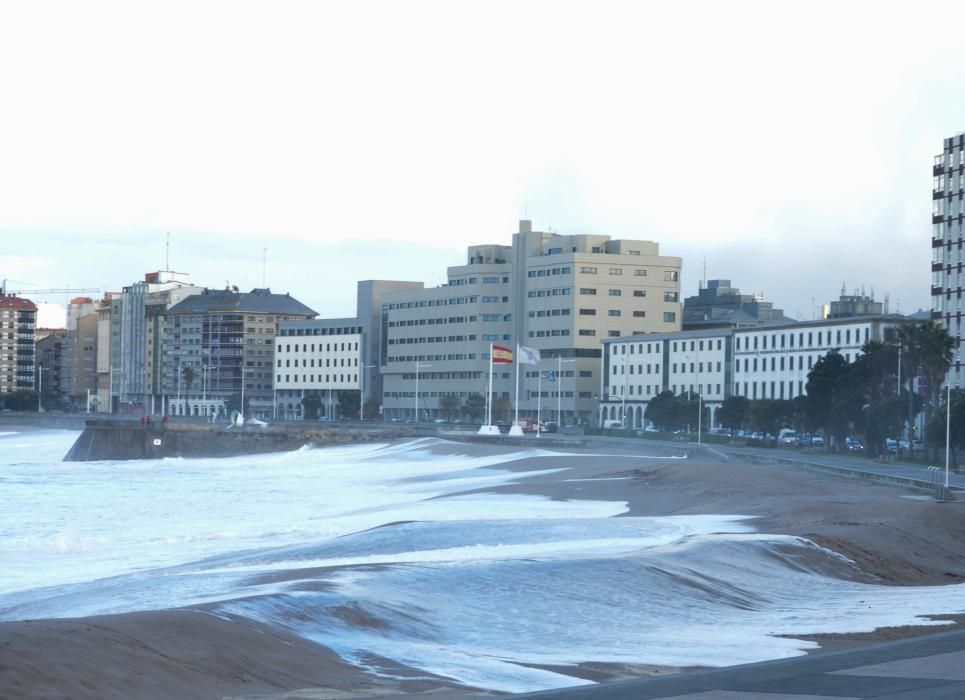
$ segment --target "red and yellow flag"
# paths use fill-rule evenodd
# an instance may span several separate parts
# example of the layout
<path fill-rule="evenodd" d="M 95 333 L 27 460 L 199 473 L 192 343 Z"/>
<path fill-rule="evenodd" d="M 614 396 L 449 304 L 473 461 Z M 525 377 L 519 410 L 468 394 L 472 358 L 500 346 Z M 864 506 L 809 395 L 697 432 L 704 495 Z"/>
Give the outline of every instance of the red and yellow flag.
<path fill-rule="evenodd" d="M 511 349 L 502 346 L 494 345 L 492 347 L 492 361 L 494 364 L 501 363 L 513 363 L 513 353 Z"/>

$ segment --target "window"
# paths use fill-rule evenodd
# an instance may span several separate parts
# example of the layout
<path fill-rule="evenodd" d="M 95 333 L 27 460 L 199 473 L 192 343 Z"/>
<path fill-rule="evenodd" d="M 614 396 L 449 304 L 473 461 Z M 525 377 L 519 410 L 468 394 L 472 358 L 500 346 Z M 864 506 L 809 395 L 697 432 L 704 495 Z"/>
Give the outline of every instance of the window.
<path fill-rule="evenodd" d="M 619 310 L 612 310 L 612 309 L 608 311 L 608 316 L 613 317 L 617 317 L 621 316 L 621 311 Z"/>
<path fill-rule="evenodd" d="M 596 295 L 597 291 L 596 289 L 592 288 L 580 288 L 580 294 L 583 295 Z"/>
<path fill-rule="evenodd" d="M 597 268 L 595 267 L 584 266 L 579 268 L 582 274 L 597 274 Z"/>
<path fill-rule="evenodd" d="M 619 330 L 612 330 L 608 331 L 608 337 L 620 337 L 621 334 Z"/>
<path fill-rule="evenodd" d="M 589 316 L 596 315 L 596 310 L 594 309 L 582 308 L 579 311 L 580 315 Z"/>
<path fill-rule="evenodd" d="M 622 295 L 622 290 L 618 289 L 610 289 L 608 290 L 609 296 L 613 296 L 617 297 Z"/>
<path fill-rule="evenodd" d="M 634 310 L 633 313 L 633 317 L 638 318 L 645 318 L 646 316 L 646 312 L 641 310 Z"/>
<path fill-rule="evenodd" d="M 675 322 L 676 318 L 675 312 L 663 312 L 663 321 L 668 323 Z"/>
<path fill-rule="evenodd" d="M 678 281 L 679 273 L 676 271 L 669 270 L 664 272 L 664 280 L 667 281 L 674 281 L 674 282 Z"/>
<path fill-rule="evenodd" d="M 639 298 L 646 297 L 646 290 L 633 290 L 633 296 Z"/>
<path fill-rule="evenodd" d="M 634 272 L 634 276 L 640 276 L 644 277 L 647 276 L 647 270 L 645 269 L 635 269 Z"/>
<path fill-rule="evenodd" d="M 594 336 L 596 335 L 596 331 L 591 329 L 580 329 L 579 331 L 579 335 L 582 336 Z"/>
<path fill-rule="evenodd" d="M 622 269 L 620 268 L 609 268 L 609 274 L 611 275 L 615 275 L 617 276 L 622 275 Z"/>
<path fill-rule="evenodd" d="M 677 292 L 664 292 L 663 298 L 664 302 L 677 302 L 679 297 Z"/>

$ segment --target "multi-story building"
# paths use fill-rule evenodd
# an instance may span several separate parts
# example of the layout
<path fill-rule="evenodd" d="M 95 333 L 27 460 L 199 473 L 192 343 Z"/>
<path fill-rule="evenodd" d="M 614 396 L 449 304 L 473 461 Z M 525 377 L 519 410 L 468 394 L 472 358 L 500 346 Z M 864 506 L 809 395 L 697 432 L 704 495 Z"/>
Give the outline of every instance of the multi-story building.
<path fill-rule="evenodd" d="M 268 419 L 273 415 L 274 344 L 281 322 L 314 318 L 316 312 L 287 294 L 275 294 L 269 289 L 255 289 L 247 293 L 229 289 L 215 290 L 206 289 L 171 306 L 166 313 L 166 329 L 162 340 L 164 357 L 161 381 L 162 403 L 170 414 L 203 416 L 221 412 L 232 395 L 244 393 L 249 415 Z"/>
<path fill-rule="evenodd" d="M 955 341 L 954 359 L 946 379 L 961 388 L 965 384 L 959 352 L 962 336 L 962 319 L 965 306 L 963 299 L 965 253 L 962 248 L 965 240 L 965 133 L 960 133 L 944 140 L 943 152 L 935 156 L 933 166 L 932 259 L 932 277 L 931 290 L 932 298 L 931 317 L 943 325 Z"/>
<path fill-rule="evenodd" d="M 66 329 L 44 329 L 43 337 L 37 339 L 35 347 L 37 372 L 44 375 L 44 383 L 42 389 L 42 404 L 48 409 L 59 408 L 63 401 L 64 390 L 62 378 L 62 374 L 64 367 L 64 353 L 68 337 Z"/>
<path fill-rule="evenodd" d="M 320 418 L 358 418 L 358 413 L 348 416 L 340 416 L 339 408 L 343 394 L 350 392 L 360 392 L 376 373 L 363 360 L 365 346 L 363 329 L 357 318 L 285 321 L 280 323 L 279 334 L 275 339 L 274 351 L 275 365 L 275 417 L 283 419 L 299 419 L 303 417 L 302 398 L 315 394 L 321 399 Z"/>
<path fill-rule="evenodd" d="M 712 425 L 714 412 L 723 400 L 732 395 L 744 396 L 750 399 L 790 399 L 806 394 L 807 374 L 822 356 L 836 348 L 848 363 L 860 356 L 862 347 L 870 340 L 884 342 L 893 339 L 896 328 L 913 320 L 897 314 L 800 322 L 761 327 L 731 328 L 629 337 L 604 342 L 602 400 L 600 406 L 599 422 L 624 418 L 626 427 L 642 427 L 648 401 L 663 391 L 671 391 L 675 394 L 690 392 L 700 395 L 710 410 Z"/>
<path fill-rule="evenodd" d="M 35 335 L 37 307 L 31 300 L 11 294 L 0 293 L 0 394 L 38 389 L 35 368 Z"/>
<path fill-rule="evenodd" d="M 775 309 L 772 302 L 768 302 L 760 295 L 742 294 L 739 288 L 731 286 L 731 280 L 715 279 L 707 281 L 706 286 L 701 286 L 696 296 L 688 297 L 684 300 L 683 315 L 683 328 L 689 330 L 729 327 L 733 328 L 788 323 L 794 320 L 786 317 L 781 309 Z"/>
<path fill-rule="evenodd" d="M 95 362 L 96 374 L 96 397 L 93 401 L 96 411 L 102 413 L 110 413 L 114 409 L 112 398 L 116 395 L 113 391 L 113 380 L 117 373 L 113 371 L 112 358 L 112 330 L 114 326 L 112 322 L 113 297 L 116 293 L 107 293 L 102 299 L 95 304 L 96 322 Z"/>
<path fill-rule="evenodd" d="M 125 411 L 140 413 L 161 413 L 160 381 L 163 371 L 163 359 L 164 311 L 186 298 L 204 290 L 200 287 L 190 284 L 188 274 L 169 271 L 146 273 L 143 280 L 123 288 L 122 293 L 111 298 L 111 369 L 114 378 L 110 384 L 116 401 Z"/>
<path fill-rule="evenodd" d="M 561 407 L 564 418 L 589 422 L 595 418 L 599 386 L 601 340 L 639 334 L 680 330 L 681 312 L 679 296 L 680 257 L 660 256 L 657 242 L 613 239 L 602 235 L 563 235 L 532 230 L 531 222 L 523 220 L 510 245 L 479 245 L 468 248 L 467 264 L 448 268 L 448 284 L 437 288 L 422 288 L 385 294 L 382 305 L 383 338 L 380 350 L 384 412 L 388 418 L 414 418 L 418 401 L 418 419 L 442 416 L 442 398 L 451 394 L 463 402 L 472 394 L 487 394 L 490 345 L 513 347 L 517 344 L 540 350 L 542 365 L 521 367 L 520 415 L 535 416 L 538 402 Z M 508 365 L 498 365 L 493 375 L 494 395 L 509 398 L 515 395 L 515 373 Z M 539 382 L 542 370 L 561 374 L 555 382 Z"/>

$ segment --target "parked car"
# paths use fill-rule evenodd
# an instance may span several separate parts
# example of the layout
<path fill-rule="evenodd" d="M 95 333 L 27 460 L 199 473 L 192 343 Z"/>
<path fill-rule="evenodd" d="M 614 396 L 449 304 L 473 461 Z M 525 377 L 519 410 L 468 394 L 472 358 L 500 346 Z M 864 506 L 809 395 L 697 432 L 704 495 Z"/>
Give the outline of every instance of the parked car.
<path fill-rule="evenodd" d="M 778 440 L 780 444 L 789 446 L 798 445 L 798 434 L 794 429 L 784 428 L 779 433 Z"/>
<path fill-rule="evenodd" d="M 897 454 L 898 443 L 895 439 L 891 438 L 886 438 L 885 443 L 885 451 L 889 454 Z"/>
<path fill-rule="evenodd" d="M 603 429 L 623 429 L 623 423 L 619 420 L 609 419 L 604 421 L 603 425 Z"/>
<path fill-rule="evenodd" d="M 849 437 L 851 436 L 845 438 L 845 446 L 847 450 L 852 451 L 862 451 L 864 448 L 863 443 L 861 439 L 857 437 Z"/>
<path fill-rule="evenodd" d="M 816 434 L 811 436 L 811 444 L 814 446 L 824 446 L 825 442 L 824 437 Z"/>

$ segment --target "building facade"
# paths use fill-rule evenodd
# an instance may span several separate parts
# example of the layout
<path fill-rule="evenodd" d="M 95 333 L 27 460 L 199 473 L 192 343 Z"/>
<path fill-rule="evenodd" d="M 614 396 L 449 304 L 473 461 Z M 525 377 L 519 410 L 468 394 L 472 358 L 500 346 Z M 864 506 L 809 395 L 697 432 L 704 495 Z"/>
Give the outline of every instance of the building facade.
<path fill-rule="evenodd" d="M 38 390 L 38 384 L 35 369 L 35 335 L 37 307 L 31 300 L 11 294 L 0 294 L 0 395 L 20 391 Z"/>
<path fill-rule="evenodd" d="M 281 322 L 314 318 L 316 312 L 287 294 L 275 294 L 269 289 L 254 289 L 249 293 L 227 290 L 204 290 L 173 305 L 166 311 L 166 328 L 162 342 L 164 358 L 161 373 L 162 404 L 171 415 L 207 416 L 224 413 L 225 404 L 232 396 L 244 394 L 249 416 L 271 418 L 274 413 L 273 397 L 275 341 Z"/>
<path fill-rule="evenodd" d="M 119 408 L 127 412 L 142 413 L 161 413 L 161 379 L 163 371 L 163 337 L 165 328 L 164 311 L 191 295 L 200 293 L 203 289 L 190 283 L 188 274 L 169 271 L 159 271 L 145 274 L 144 279 L 126 287 L 111 299 L 111 368 L 114 378 L 109 384 L 113 392 L 112 401 Z"/>
<path fill-rule="evenodd" d="M 900 315 L 819 320 L 769 326 L 733 329 L 726 328 L 624 338 L 604 342 L 602 399 L 598 421 L 601 426 L 605 420 L 622 420 L 626 428 L 644 427 L 646 406 L 655 395 L 668 390 L 677 395 L 688 392 L 700 395 L 710 411 L 711 427 L 715 425 L 714 413 L 724 399 L 734 395 L 754 399 L 791 399 L 805 394 L 808 374 L 818 360 L 835 349 L 850 363 L 860 356 L 864 344 L 870 341 L 888 342 L 894 339 L 897 327 L 915 321 Z"/>
<path fill-rule="evenodd" d="M 463 403 L 473 394 L 487 395 L 490 347 L 494 344 L 512 348 L 517 344 L 540 350 L 541 366 L 522 366 L 519 399 L 520 416 L 536 416 L 538 403 L 560 406 L 564 420 L 590 422 L 595 418 L 600 382 L 601 340 L 680 329 L 681 313 L 679 278 L 681 259 L 660 255 L 657 242 L 613 239 L 602 235 L 563 235 L 533 230 L 530 222 L 523 220 L 510 245 L 471 245 L 466 264 L 448 268 L 448 285 L 385 294 L 382 306 L 383 335 L 379 360 L 384 383 L 383 400 L 385 417 L 420 420 L 444 417 L 444 397 L 453 396 Z M 515 394 L 515 368 L 498 364 L 493 376 L 493 391 L 498 400 L 511 399 Z M 559 374 L 552 382 L 539 379 L 543 371 Z"/>
<path fill-rule="evenodd" d="M 302 400 L 307 396 L 316 396 L 321 400 L 319 417 L 329 419 L 346 418 L 355 419 L 359 417 L 357 410 L 353 410 L 351 415 L 341 415 L 342 397 L 349 393 L 358 394 L 375 375 L 377 367 L 367 367 L 363 359 L 366 337 L 357 318 L 285 321 L 280 324 L 279 334 L 275 339 L 275 375 L 274 418 L 288 420 L 301 419 L 304 415 Z"/>
<path fill-rule="evenodd" d="M 740 290 L 732 285 L 730 280 L 716 279 L 709 281 L 699 289 L 697 295 L 684 299 L 683 318 L 683 329 L 694 330 L 729 327 L 733 328 L 788 323 L 794 320 L 786 317 L 781 309 L 775 309 L 772 302 L 765 301 L 762 295 L 742 294 Z"/>
<path fill-rule="evenodd" d="M 954 358 L 946 380 L 956 387 L 965 387 L 959 350 L 962 336 L 962 318 L 965 307 L 962 297 L 965 278 L 963 271 L 965 256 L 962 249 L 965 238 L 965 133 L 944 139 L 943 152 L 934 157 L 933 170 L 932 252 L 931 317 L 942 325 L 955 340 Z"/>

